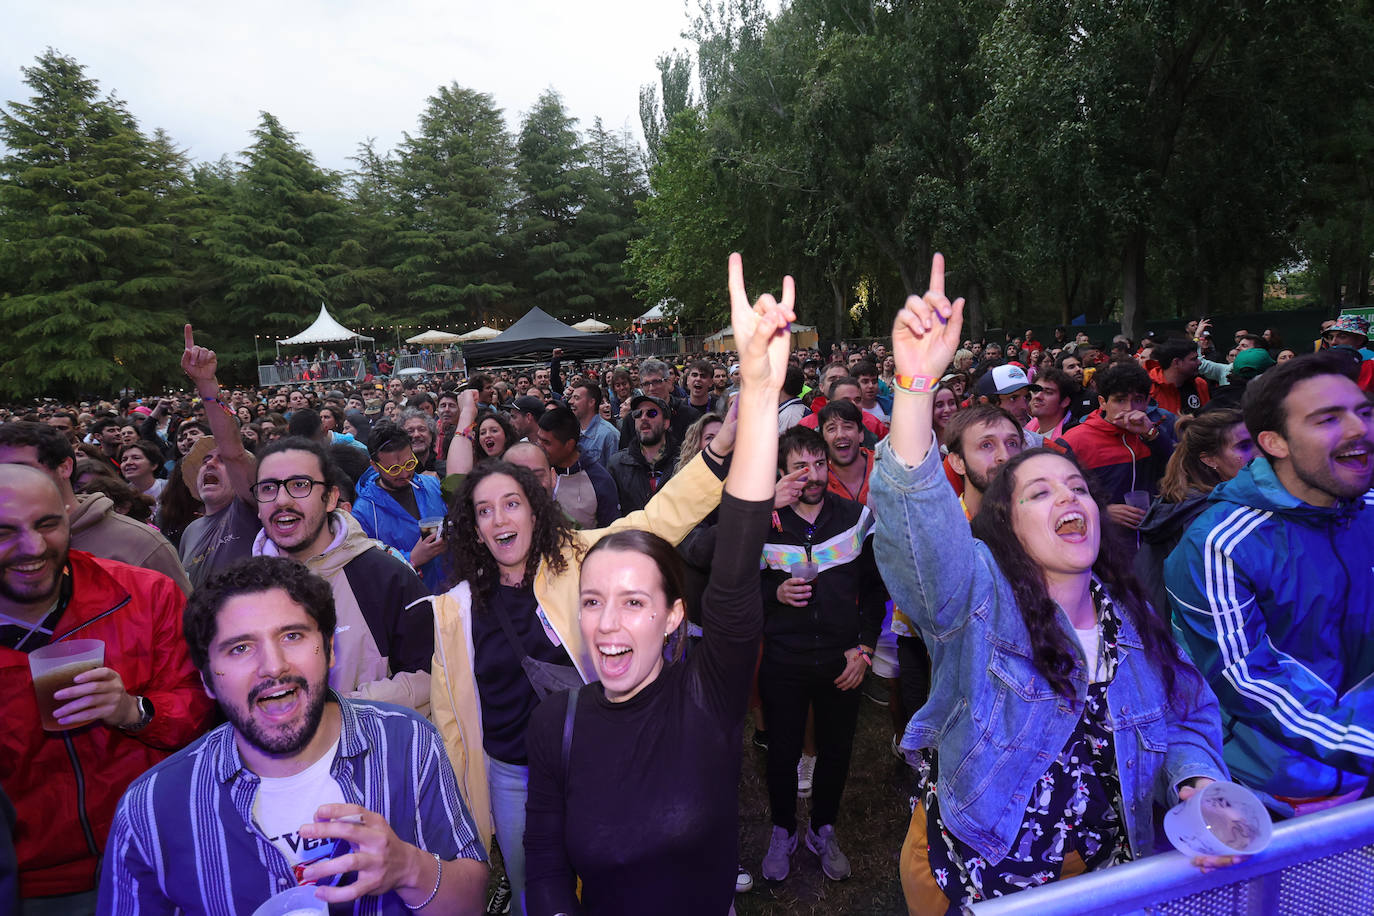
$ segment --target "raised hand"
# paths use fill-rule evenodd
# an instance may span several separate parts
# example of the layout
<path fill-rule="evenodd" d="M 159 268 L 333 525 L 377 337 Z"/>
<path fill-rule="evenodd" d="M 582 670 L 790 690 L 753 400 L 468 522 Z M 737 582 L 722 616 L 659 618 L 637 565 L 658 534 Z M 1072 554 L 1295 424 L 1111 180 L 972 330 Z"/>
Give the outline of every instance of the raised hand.
<path fill-rule="evenodd" d="M 933 442 L 933 408 L 934 380 L 944 373 L 960 344 L 964 302 L 962 298 L 951 303 L 945 295 L 944 258 L 938 252 L 932 259 L 930 287 L 923 297 L 910 296 L 894 320 L 892 349 L 897 377 L 896 392 L 888 441 L 894 453 L 907 464 L 915 465 L 925 458 Z"/>
<path fill-rule="evenodd" d="M 202 382 L 215 384 L 217 373 L 217 356 L 214 350 L 198 346 L 194 343 L 193 328 L 188 322 L 184 327 L 184 339 L 185 347 L 181 360 L 181 366 L 189 378 L 199 386 Z"/>
<path fill-rule="evenodd" d="M 910 296 L 896 318 L 893 328 L 893 353 L 897 375 L 938 377 L 944 373 L 959 346 L 962 327 L 964 301 L 962 297 L 951 303 L 945 293 L 944 259 L 942 253 L 933 255 L 929 289 L 922 297 Z"/>
<path fill-rule="evenodd" d="M 732 252 L 729 259 L 728 275 L 732 325 L 741 367 L 741 381 L 764 388 L 780 391 L 787 368 L 790 345 L 790 323 L 795 321 L 795 285 L 791 276 L 783 277 L 781 302 L 766 292 L 751 307 L 745 289 L 741 255 Z"/>

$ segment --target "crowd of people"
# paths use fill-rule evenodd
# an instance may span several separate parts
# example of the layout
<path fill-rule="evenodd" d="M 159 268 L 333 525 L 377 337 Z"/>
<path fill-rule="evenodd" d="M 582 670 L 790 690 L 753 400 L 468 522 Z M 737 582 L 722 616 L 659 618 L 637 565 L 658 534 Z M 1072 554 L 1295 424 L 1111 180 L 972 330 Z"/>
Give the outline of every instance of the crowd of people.
<path fill-rule="evenodd" d="M 1374 430 L 1374 360 L 1364 319 L 1342 315 L 1297 349 L 1243 330 L 1224 354 L 1206 320 L 1145 339 L 968 340 L 936 255 L 928 292 L 902 307 L 889 340 L 789 353 L 793 283 L 750 304 L 737 255 L 728 270 L 736 354 L 569 363 L 559 350 L 537 367 L 368 381 L 223 387 L 216 355 L 185 328 L 182 363 L 192 394 L 7 408 L 0 424 L 0 673 L 7 712 L 0 766 L 0 911 L 46 914 L 248 914 L 273 895 L 305 883 L 339 913 L 728 913 L 756 879 L 785 883 L 803 846 L 829 881 L 849 879 L 844 800 L 864 690 L 882 699 L 912 808 L 906 836 L 891 837 L 908 912 L 929 915 L 1162 851 L 1155 814 L 1219 779 L 1244 784 L 1281 820 L 1369 796 L 1374 765 Z M 102 640 L 104 657 L 40 707 L 29 654 L 79 639 Z M 745 753 L 762 753 L 770 824 L 761 861 L 741 861 L 739 787 Z"/>

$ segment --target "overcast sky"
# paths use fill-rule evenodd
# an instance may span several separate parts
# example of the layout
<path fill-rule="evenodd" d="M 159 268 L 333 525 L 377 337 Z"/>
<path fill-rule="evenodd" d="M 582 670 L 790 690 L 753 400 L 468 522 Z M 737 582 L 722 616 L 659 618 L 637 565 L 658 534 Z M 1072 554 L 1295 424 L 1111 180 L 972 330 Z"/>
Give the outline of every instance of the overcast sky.
<path fill-rule="evenodd" d="M 30 98 L 20 72 L 49 46 L 77 60 L 103 90 L 121 96 L 146 132 L 164 127 L 194 160 L 212 160 L 244 150 L 262 109 L 273 113 L 326 168 L 345 169 L 360 140 L 375 136 L 379 151 L 395 148 L 405 131 L 414 132 L 426 97 L 451 81 L 493 95 L 513 131 L 544 88 L 554 87 L 584 130 L 599 115 L 608 129 L 630 129 L 639 138 L 638 88 L 657 79 L 655 58 L 671 49 L 688 47 L 680 35 L 687 23 L 685 0 L 494 0 L 396 0 L 364 3 L 351 0 L 240 0 L 234 3 L 152 0 L 0 0 L 0 104 Z"/>

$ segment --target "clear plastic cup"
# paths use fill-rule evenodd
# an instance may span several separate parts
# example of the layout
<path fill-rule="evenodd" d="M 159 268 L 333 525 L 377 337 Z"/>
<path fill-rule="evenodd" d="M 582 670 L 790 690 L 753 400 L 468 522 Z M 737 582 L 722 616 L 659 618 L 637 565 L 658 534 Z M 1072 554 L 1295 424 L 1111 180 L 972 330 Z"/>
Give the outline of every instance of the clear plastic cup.
<path fill-rule="evenodd" d="M 28 656 L 42 727 L 48 731 L 62 731 L 81 726 L 81 722 L 63 725 L 53 717 L 53 713 L 67 701 L 55 700 L 54 693 L 74 685 L 74 679 L 78 674 L 103 666 L 105 643 L 97 639 L 75 639 L 62 641 L 31 651 Z"/>
<path fill-rule="evenodd" d="M 431 516 L 419 519 L 419 527 L 422 536 L 427 538 L 432 536 L 440 531 L 444 520 L 444 516 Z"/>
<path fill-rule="evenodd" d="M 809 582 L 813 580 L 818 576 L 819 568 L 818 564 L 812 561 L 804 561 L 792 565 L 790 569 L 790 574 L 792 578 L 800 579 L 804 581 Z"/>
<path fill-rule="evenodd" d="M 1163 818 L 1165 831 L 1174 848 L 1188 855 L 1249 855 L 1260 851 L 1270 843 L 1273 827 L 1269 813 L 1260 800 L 1246 788 L 1232 782 L 1219 781 L 1208 785 L 1168 811 Z"/>
<path fill-rule="evenodd" d="M 1151 503 L 1151 498 L 1150 493 L 1146 490 L 1133 490 L 1125 493 L 1123 499 L 1125 504 L 1142 510 L 1148 510 Z"/>
<path fill-rule="evenodd" d="M 315 897 L 316 886 L 312 885 L 294 887 L 273 896 L 255 910 L 251 916 L 317 916 L 317 914 L 328 914 L 328 903 Z"/>

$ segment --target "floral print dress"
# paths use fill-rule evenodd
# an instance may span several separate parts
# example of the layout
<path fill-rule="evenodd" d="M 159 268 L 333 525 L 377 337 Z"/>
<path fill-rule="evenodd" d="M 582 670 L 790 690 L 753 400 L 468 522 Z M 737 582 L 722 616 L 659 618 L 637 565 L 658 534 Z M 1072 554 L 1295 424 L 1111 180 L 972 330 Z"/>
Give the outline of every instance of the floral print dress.
<path fill-rule="evenodd" d="M 1100 629 L 1101 680 L 1089 684 L 1083 711 L 1065 746 L 1034 786 L 1019 832 L 1007 857 L 993 865 L 948 830 L 941 819 L 937 791 L 938 763 L 934 749 L 927 749 L 918 768 L 923 804 L 927 813 L 928 861 L 935 880 L 953 904 L 961 906 L 1046 883 L 1060 877 L 1066 854 L 1077 851 L 1090 871 L 1130 860 L 1122 806 L 1122 792 L 1116 766 L 1113 728 L 1107 702 L 1107 689 L 1117 669 L 1117 640 L 1121 622 L 1111 600 L 1094 579 L 1091 589 Z"/>

